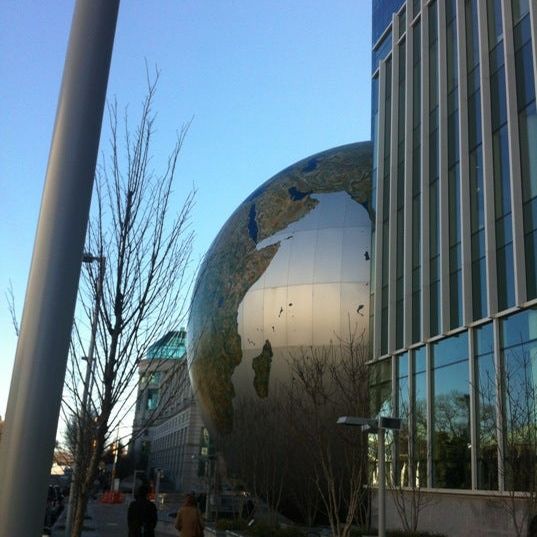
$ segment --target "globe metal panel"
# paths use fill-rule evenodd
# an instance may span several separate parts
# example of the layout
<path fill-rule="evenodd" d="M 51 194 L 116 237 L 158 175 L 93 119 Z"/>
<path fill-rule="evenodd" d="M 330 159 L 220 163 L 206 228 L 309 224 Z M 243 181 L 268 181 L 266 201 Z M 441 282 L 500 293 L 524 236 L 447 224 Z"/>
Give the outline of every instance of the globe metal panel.
<path fill-rule="evenodd" d="M 287 383 L 289 378 L 288 358 L 306 348 L 336 344 L 350 332 L 367 335 L 369 311 L 369 256 L 371 225 L 368 201 L 370 193 L 371 146 L 369 142 L 339 147 L 313 156 L 289 167 L 262 185 L 241 204 L 223 227 L 207 254 L 196 283 L 189 322 L 189 358 L 193 384 L 206 421 L 213 431 L 228 432 L 232 430 L 234 401 L 243 397 L 270 398 L 277 382 Z"/>

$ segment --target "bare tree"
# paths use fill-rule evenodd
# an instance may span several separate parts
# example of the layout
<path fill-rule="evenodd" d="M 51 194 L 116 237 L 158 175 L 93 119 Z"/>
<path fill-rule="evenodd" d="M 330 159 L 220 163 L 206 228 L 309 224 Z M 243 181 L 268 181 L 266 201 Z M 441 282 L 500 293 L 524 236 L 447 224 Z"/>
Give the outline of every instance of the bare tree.
<path fill-rule="evenodd" d="M 14 292 L 13 287 L 11 280 L 10 279 L 8 288 L 5 292 L 5 296 L 7 305 L 11 318 L 15 334 L 18 338 L 19 332 L 19 324 L 18 317 L 16 313 Z"/>
<path fill-rule="evenodd" d="M 498 443 L 501 458 L 504 467 L 500 469 L 508 496 L 504 502 L 504 506 L 511 519 L 517 537 L 522 537 L 531 521 L 537 514 L 537 388 L 534 375 L 535 350 L 522 345 L 505 352 L 503 366 L 501 407 L 504 415 L 503 442 Z"/>
<path fill-rule="evenodd" d="M 404 531 L 411 532 L 418 532 L 420 514 L 429 506 L 435 502 L 434 496 L 425 494 L 422 489 L 422 480 L 419 476 L 416 454 L 412 441 L 412 428 L 419 428 L 425 431 L 426 423 L 426 409 L 423 401 L 414 403 L 414 411 L 410 412 L 408 403 L 400 402 L 398 414 L 402 421 L 402 426 L 400 431 L 396 433 L 393 439 L 396 456 L 399 460 L 394 461 L 393 471 L 387 472 L 388 489 Z M 402 452 L 405 456 L 401 457 Z"/>
<path fill-rule="evenodd" d="M 367 346 L 361 337 L 351 332 L 346 340 L 340 340 L 337 345 L 304 349 L 299 353 L 290 357 L 289 363 L 292 375 L 292 383 L 289 391 L 292 428 L 297 436 L 293 439 L 304 449 L 304 455 L 310 462 L 315 487 L 334 536 L 347 537 L 354 523 L 364 523 L 366 516 L 363 510 L 366 503 L 367 465 L 367 439 L 362 433 L 350 428 L 341 427 L 336 424 L 337 417 L 344 415 L 366 415 L 368 410 L 367 375 Z"/>
<path fill-rule="evenodd" d="M 273 526 L 277 522 L 276 517 L 279 510 L 289 469 L 290 440 L 283 422 L 284 413 L 282 403 L 285 403 L 279 394 L 272 394 L 269 399 L 243 398 L 235 403 L 234 424 L 233 431 L 221 439 L 221 447 L 226 455 L 227 465 L 244 483 L 255 497 L 263 500 L 267 504 L 269 521 Z M 261 512 L 258 505 L 257 513 Z"/>
<path fill-rule="evenodd" d="M 64 411 L 66 416 L 77 416 L 81 441 L 76 447 L 78 465 L 73 485 L 76 499 L 71 535 L 76 537 L 80 535 L 87 504 L 102 455 L 109 443 L 110 434 L 122 421 L 135 403 L 138 364 L 145 355 L 149 345 L 162 335 L 178 328 L 183 321 L 190 278 L 190 259 L 193 236 L 189 220 L 194 198 L 194 190 L 185 188 L 183 200 L 176 209 L 173 193 L 177 162 L 189 124 L 182 127 L 160 173 L 153 168 L 153 139 L 155 131 L 155 114 L 152 109 L 159 73 L 148 77 L 148 86 L 136 128 L 131 130 L 126 113 L 121 122 L 116 102 L 109 106 L 110 149 L 97 171 L 96 196 L 87 236 L 86 251 L 100 259 L 106 259 L 106 273 L 90 263 L 83 273 L 64 393 Z M 84 354 L 96 303 L 98 307 L 98 322 L 96 328 L 93 369 L 89 385 L 90 403 L 87 408 L 81 408 L 81 395 L 85 378 L 80 359 Z"/>

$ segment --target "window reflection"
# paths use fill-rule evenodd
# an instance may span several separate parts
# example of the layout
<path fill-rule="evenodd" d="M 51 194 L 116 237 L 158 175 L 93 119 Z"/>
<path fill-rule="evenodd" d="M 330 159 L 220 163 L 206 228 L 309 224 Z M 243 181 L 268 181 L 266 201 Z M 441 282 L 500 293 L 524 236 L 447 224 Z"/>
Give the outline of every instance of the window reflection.
<path fill-rule="evenodd" d="M 475 365 L 476 390 L 475 394 L 477 427 L 477 467 L 478 489 L 494 490 L 498 489 L 498 452 L 496 414 L 496 376 L 493 349 L 493 335 L 492 322 L 477 328 L 475 332 L 475 349 L 474 353 Z"/>
<path fill-rule="evenodd" d="M 398 453 L 397 460 L 398 462 L 395 479 L 396 483 L 405 486 L 409 486 L 409 427 L 410 411 L 408 371 L 408 352 L 397 356 L 397 414 L 401 419 L 401 429 L 397 434 L 398 438 L 397 447 Z"/>
<path fill-rule="evenodd" d="M 416 487 L 427 487 L 427 405 L 426 392 L 427 388 L 426 381 L 426 353 L 425 346 L 413 351 L 414 370 L 413 379 L 414 390 L 413 399 L 412 425 L 414 432 L 414 441 L 412 461 L 413 474 Z"/>
<path fill-rule="evenodd" d="M 501 322 L 501 348 L 503 364 L 503 394 L 505 402 L 505 441 L 504 458 L 506 487 L 510 490 L 523 491 L 534 490 L 537 467 L 537 309 L 531 309 L 510 316 Z"/>
<path fill-rule="evenodd" d="M 375 416 L 380 415 L 389 416 L 393 415 L 391 374 L 392 366 L 391 358 L 374 363 L 370 368 L 370 416 Z M 378 467 L 377 462 L 378 446 L 377 435 L 368 435 L 368 449 L 371 475 L 370 478 L 372 484 L 378 484 Z M 393 435 L 386 434 L 386 447 L 385 452 L 387 464 L 386 467 L 386 476 L 389 476 L 391 471 L 391 458 Z"/>
<path fill-rule="evenodd" d="M 470 403 L 468 371 L 468 340 L 466 332 L 459 335 L 450 337 L 431 345 L 433 377 L 433 486 L 439 488 L 471 488 L 470 425 Z"/>

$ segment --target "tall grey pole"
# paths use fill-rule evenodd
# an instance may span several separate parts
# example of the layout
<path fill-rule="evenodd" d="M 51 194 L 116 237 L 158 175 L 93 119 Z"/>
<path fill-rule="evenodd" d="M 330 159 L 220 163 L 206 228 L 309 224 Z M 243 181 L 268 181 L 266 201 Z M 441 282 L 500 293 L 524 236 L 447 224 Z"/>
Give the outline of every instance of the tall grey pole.
<path fill-rule="evenodd" d="M 48 483 L 61 400 L 70 335 L 73 318 L 99 142 L 108 77 L 119 5 L 119 0 L 77 0 L 70 35 L 34 247 L 19 336 L 2 440 L 0 444 L 0 537 L 39 537 L 42 532 Z"/>
<path fill-rule="evenodd" d="M 385 511 L 386 507 L 385 500 L 386 485 L 385 476 L 385 431 L 383 427 L 379 427 L 378 432 L 378 455 L 379 463 L 378 478 L 379 482 L 378 493 L 378 537 L 385 537 Z"/>

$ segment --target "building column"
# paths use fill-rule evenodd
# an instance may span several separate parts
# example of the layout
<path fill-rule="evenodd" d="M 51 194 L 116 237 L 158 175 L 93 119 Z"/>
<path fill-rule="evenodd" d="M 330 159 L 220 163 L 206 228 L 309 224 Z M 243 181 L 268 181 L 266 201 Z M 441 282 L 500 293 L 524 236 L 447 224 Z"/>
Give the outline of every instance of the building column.
<path fill-rule="evenodd" d="M 421 63 L 422 67 L 421 82 L 421 228 L 422 232 L 421 243 L 421 296 L 422 306 L 421 310 L 422 340 L 428 340 L 430 333 L 430 249 L 429 216 L 429 53 L 428 10 L 425 0 L 421 2 Z"/>
<path fill-rule="evenodd" d="M 446 24 L 446 2 L 438 2 L 438 70 L 439 78 L 438 82 L 439 92 L 439 126 L 438 130 L 439 142 L 439 220 L 440 284 L 440 309 L 441 317 L 439 321 L 439 333 L 445 333 L 450 330 L 450 243 L 449 223 L 450 221 L 449 208 L 448 147 L 448 114 L 447 91 L 447 47 Z"/>
<path fill-rule="evenodd" d="M 513 27 L 511 1 L 502 1 L 502 6 L 505 64 L 507 111 L 508 123 L 511 197 L 512 219 L 515 296 L 516 304 L 523 304 L 527 298 L 526 285 L 525 257 L 523 223 L 523 213 L 521 175 L 519 128 L 517 100 Z"/>
<path fill-rule="evenodd" d="M 458 60 L 459 142 L 460 199 L 461 215 L 462 299 L 463 324 L 467 326 L 473 321 L 472 278 L 471 224 L 469 153 L 468 118 L 467 61 L 467 51 L 465 17 L 465 0 L 457 0 L 456 8 L 457 12 Z"/>
<path fill-rule="evenodd" d="M 412 312 L 413 305 L 412 288 L 412 260 L 413 238 L 412 234 L 413 226 L 412 182 L 413 170 L 412 154 L 413 146 L 413 35 L 414 29 L 410 24 L 411 20 L 412 0 L 406 0 L 406 22 L 405 77 L 405 141 L 404 202 L 405 206 L 404 221 L 405 230 L 404 237 L 404 275 L 403 279 L 404 293 L 404 304 L 403 309 L 404 313 L 403 342 L 407 348 L 412 342 L 412 323 L 413 319 Z"/>
<path fill-rule="evenodd" d="M 386 93 L 385 83 L 386 81 L 386 66 L 383 60 L 379 67 L 379 86 L 378 139 L 377 186 L 376 209 L 375 242 L 374 247 L 375 273 L 375 292 L 374 311 L 373 358 L 375 359 L 379 357 L 381 353 L 381 332 L 382 310 L 382 277 L 383 251 L 383 219 L 384 217 L 383 204 L 384 146 L 384 137 L 385 109 L 384 105 Z"/>
<path fill-rule="evenodd" d="M 489 49 L 489 43 L 486 2 L 479 0 L 478 5 L 478 14 L 480 61 L 481 100 L 482 136 L 483 168 L 484 202 L 485 216 L 485 234 L 487 293 L 488 313 L 493 316 L 498 310 L 496 242 L 496 235 L 495 228 L 496 224 L 495 211 L 494 173 L 491 104 Z"/>
<path fill-rule="evenodd" d="M 397 250 L 397 191 L 398 145 L 398 115 L 399 101 L 398 97 L 399 75 L 399 47 L 396 41 L 399 25 L 398 16 L 394 13 L 392 17 L 392 51 L 391 102 L 390 143 L 390 183 L 389 214 L 388 287 L 388 339 L 387 352 L 392 354 L 395 350 L 396 330 L 396 280 L 397 254 L 401 255 Z"/>

